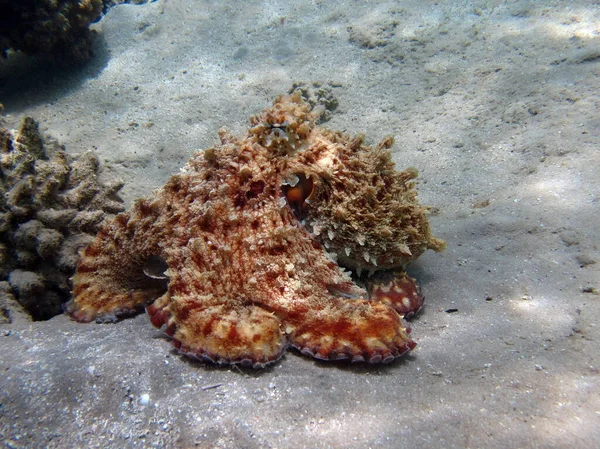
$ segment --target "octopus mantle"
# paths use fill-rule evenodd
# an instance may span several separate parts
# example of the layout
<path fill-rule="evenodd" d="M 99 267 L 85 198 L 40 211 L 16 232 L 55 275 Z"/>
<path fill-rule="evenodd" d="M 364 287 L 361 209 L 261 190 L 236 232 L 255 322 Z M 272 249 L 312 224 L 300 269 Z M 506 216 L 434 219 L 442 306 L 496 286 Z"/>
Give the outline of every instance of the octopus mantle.
<path fill-rule="evenodd" d="M 136 313 L 145 307 L 154 325 L 165 330 L 180 353 L 215 363 L 236 363 L 260 368 L 279 359 L 290 345 L 315 358 L 331 360 L 347 359 L 355 362 L 386 363 L 414 348 L 404 316 L 416 313 L 424 302 L 414 281 L 402 269 L 427 249 L 442 250 L 444 243 L 430 234 L 425 208 L 419 205 L 414 186 L 415 170 L 396 172 L 389 150 L 393 139 L 387 138 L 375 147 L 366 146 L 361 136 L 354 138 L 316 126 L 314 114 L 297 94 L 277 98 L 272 106 L 251 119 L 251 127 L 241 139 L 220 130 L 221 144 L 194 155 L 184 168 L 150 198 L 138 200 L 129 212 L 120 214 L 100 231 L 92 244 L 85 249 L 73 280 L 73 297 L 65 309 L 76 321 L 110 321 Z"/>

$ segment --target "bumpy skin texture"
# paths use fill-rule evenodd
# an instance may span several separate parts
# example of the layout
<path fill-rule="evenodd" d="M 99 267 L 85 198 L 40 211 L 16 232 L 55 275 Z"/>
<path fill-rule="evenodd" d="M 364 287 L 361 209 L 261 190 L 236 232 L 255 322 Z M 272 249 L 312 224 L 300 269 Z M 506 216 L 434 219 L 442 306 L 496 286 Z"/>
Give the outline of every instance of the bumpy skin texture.
<path fill-rule="evenodd" d="M 135 313 L 145 305 L 154 325 L 164 329 L 180 352 L 199 359 L 261 367 L 279 359 L 289 345 L 319 359 L 388 362 L 412 349 L 415 345 L 408 335 L 408 326 L 401 315 L 417 312 L 423 301 L 414 281 L 402 272 L 404 266 L 428 248 L 442 250 L 444 242 L 431 236 L 424 208 L 417 203 L 413 183 L 414 171 L 395 172 L 389 153 L 390 138 L 374 148 L 363 145 L 361 138 L 351 138 L 315 126 L 315 118 L 298 94 L 278 98 L 272 107 L 251 119 L 251 129 L 239 140 L 221 130 L 221 145 L 196 154 L 181 171 L 151 198 L 137 201 L 130 212 L 118 215 L 85 251 L 74 278 L 73 298 L 66 309 L 76 321 L 105 321 Z M 373 277 L 354 278 L 337 261 L 348 267 L 376 272 Z M 162 259 L 167 266 L 168 287 L 156 267 Z"/>

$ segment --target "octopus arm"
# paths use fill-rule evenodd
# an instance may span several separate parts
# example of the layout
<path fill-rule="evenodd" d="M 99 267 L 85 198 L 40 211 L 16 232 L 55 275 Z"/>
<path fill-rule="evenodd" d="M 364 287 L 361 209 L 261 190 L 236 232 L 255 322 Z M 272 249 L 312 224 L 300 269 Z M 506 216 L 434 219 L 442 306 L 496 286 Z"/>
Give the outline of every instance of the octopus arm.
<path fill-rule="evenodd" d="M 191 240 L 189 244 L 173 253 L 169 259 L 169 271 L 170 275 L 169 292 L 146 309 L 154 326 L 161 328 L 172 338 L 172 343 L 181 353 L 196 359 L 222 364 L 229 363 L 260 368 L 279 359 L 288 346 L 279 317 L 264 307 L 250 295 L 244 292 L 245 282 L 236 283 L 235 268 L 237 264 L 234 257 L 227 257 L 229 249 L 213 248 L 211 260 L 202 238 Z M 224 278 L 230 282 L 221 282 Z"/>
<path fill-rule="evenodd" d="M 234 305 L 227 301 L 213 301 L 194 292 L 160 300 L 146 308 L 153 324 L 159 328 L 165 326 L 165 332 L 172 337 L 172 343 L 181 353 L 193 358 L 220 364 L 238 364 L 260 368 L 279 360 L 287 347 L 287 341 L 281 329 L 281 321 L 274 314 L 255 304 Z"/>
<path fill-rule="evenodd" d="M 146 264 L 149 258 L 160 254 L 161 232 L 147 232 L 147 228 L 154 228 L 156 224 L 156 215 L 149 210 L 149 203 L 140 200 L 133 208 L 131 213 L 121 213 L 101 231 L 90 245 L 82 251 L 81 259 L 73 279 L 74 286 L 71 300 L 65 304 L 65 311 L 78 321 L 87 322 L 95 320 L 99 322 L 112 321 L 138 313 L 148 304 L 163 294 L 166 288 L 166 279 L 154 279 L 144 274 Z"/>
<path fill-rule="evenodd" d="M 348 359 L 354 362 L 388 363 L 417 346 L 408 335 L 410 331 L 407 323 L 391 308 L 383 304 L 373 303 L 366 300 L 357 300 L 349 301 L 337 298 L 330 298 L 325 307 L 319 309 L 314 307 L 303 312 L 292 312 L 286 318 L 286 329 L 291 345 L 298 349 L 304 354 L 323 360 L 339 360 Z"/>
<path fill-rule="evenodd" d="M 337 360 L 366 361 L 372 363 L 388 363 L 414 348 L 416 344 L 409 338 L 409 326 L 391 306 L 366 300 L 367 292 L 355 284 L 346 272 L 326 257 L 325 252 L 311 241 L 309 237 L 298 234 L 290 245 L 289 257 L 296 262 L 292 265 L 303 269 L 280 274 L 269 288 L 268 276 L 261 277 L 258 272 L 257 292 L 253 297 L 258 299 L 261 307 L 274 313 L 282 322 L 282 328 L 290 344 L 305 354 L 324 360 Z"/>

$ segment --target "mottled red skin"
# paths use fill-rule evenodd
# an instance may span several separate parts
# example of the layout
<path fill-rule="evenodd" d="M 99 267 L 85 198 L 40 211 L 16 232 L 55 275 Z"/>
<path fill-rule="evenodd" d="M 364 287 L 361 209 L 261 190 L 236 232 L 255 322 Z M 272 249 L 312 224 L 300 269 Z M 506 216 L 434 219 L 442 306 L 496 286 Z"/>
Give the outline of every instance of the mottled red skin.
<path fill-rule="evenodd" d="M 396 271 L 398 272 L 387 273 L 369 282 L 368 289 L 370 299 L 378 301 L 391 307 L 397 312 L 406 318 L 410 318 L 417 314 L 423 307 L 424 299 L 419 286 L 414 278 L 410 277 L 404 271 Z"/>
<path fill-rule="evenodd" d="M 259 368 L 279 360 L 289 346 L 318 359 L 376 363 L 388 363 L 416 347 L 404 318 L 420 310 L 423 300 L 415 281 L 404 273 L 403 267 L 427 249 L 441 250 L 444 243 L 431 235 L 424 208 L 417 203 L 413 181 L 416 171 L 396 172 L 389 156 L 389 138 L 374 148 L 363 145 L 361 138 L 352 138 L 317 127 L 307 106 L 296 96 L 278 98 L 273 106 L 251 120 L 252 126 L 240 140 L 221 131 L 221 145 L 194 155 L 181 174 L 175 176 L 150 199 L 136 201 L 130 212 L 119 215 L 101 230 L 92 244 L 83 251 L 82 258 L 73 280 L 73 297 L 65 309 L 76 321 L 111 321 L 134 314 L 145 306 L 154 327 L 163 328 L 181 354 L 220 364 L 237 364 Z M 162 260 L 168 267 L 163 276 L 147 264 Z M 352 268 L 361 280 L 358 285 L 345 268 Z"/>

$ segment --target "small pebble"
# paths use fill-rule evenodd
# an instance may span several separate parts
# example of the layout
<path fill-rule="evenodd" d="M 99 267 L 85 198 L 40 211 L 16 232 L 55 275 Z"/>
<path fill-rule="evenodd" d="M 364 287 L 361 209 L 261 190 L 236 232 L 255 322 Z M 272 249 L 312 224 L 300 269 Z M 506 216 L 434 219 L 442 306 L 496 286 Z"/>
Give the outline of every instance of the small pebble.
<path fill-rule="evenodd" d="M 576 258 L 580 268 L 583 268 L 589 265 L 592 265 L 596 263 L 596 262 L 590 255 L 586 254 L 578 254 Z"/>

